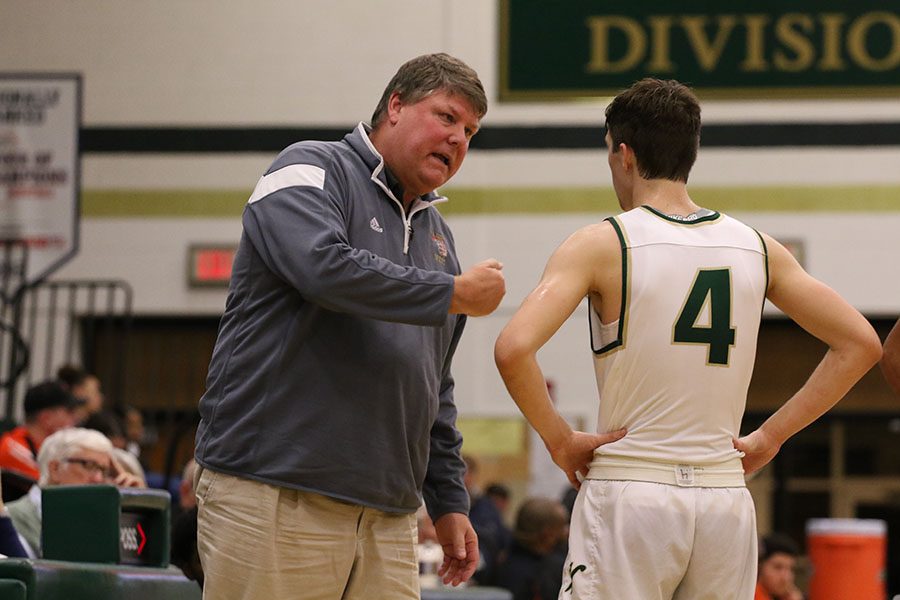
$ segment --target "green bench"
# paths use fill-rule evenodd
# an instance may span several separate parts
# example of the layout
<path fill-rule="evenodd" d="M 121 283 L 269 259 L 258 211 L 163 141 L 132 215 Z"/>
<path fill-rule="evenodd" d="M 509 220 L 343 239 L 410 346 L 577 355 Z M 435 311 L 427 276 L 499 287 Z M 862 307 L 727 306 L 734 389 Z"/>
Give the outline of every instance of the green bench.
<path fill-rule="evenodd" d="M 4 600 L 201 600 L 201 591 L 197 584 L 185 578 L 181 572 L 174 568 L 165 569 L 159 568 L 122 566 L 45 560 L 15 559 L 1 559 L 0 564 L 0 597 Z"/>

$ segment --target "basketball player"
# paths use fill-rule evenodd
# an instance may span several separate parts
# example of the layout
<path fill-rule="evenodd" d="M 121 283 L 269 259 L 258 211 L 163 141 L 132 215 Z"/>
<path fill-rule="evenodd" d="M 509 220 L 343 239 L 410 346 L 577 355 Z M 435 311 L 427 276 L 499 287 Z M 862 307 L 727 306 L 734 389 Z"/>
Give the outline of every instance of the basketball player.
<path fill-rule="evenodd" d="M 694 204 L 685 186 L 699 147 L 700 107 L 693 93 L 679 82 L 644 79 L 616 97 L 606 111 L 608 160 L 617 197 L 624 213 L 575 232 L 553 254 L 536 289 L 527 298 L 496 341 L 495 359 L 511 396 L 540 435 L 557 465 L 580 490 L 574 509 L 561 599 L 753 599 L 757 563 L 755 510 L 743 478 L 768 463 L 787 439 L 833 406 L 880 358 L 880 342 L 866 319 L 828 287 L 807 274 L 781 244 L 734 219 Z M 808 382 L 756 431 L 737 439 L 754 361 L 761 312 L 766 297 L 830 348 Z M 589 299 L 591 334 L 600 401 L 597 434 L 573 431 L 551 404 L 536 354 L 587 295 Z"/>

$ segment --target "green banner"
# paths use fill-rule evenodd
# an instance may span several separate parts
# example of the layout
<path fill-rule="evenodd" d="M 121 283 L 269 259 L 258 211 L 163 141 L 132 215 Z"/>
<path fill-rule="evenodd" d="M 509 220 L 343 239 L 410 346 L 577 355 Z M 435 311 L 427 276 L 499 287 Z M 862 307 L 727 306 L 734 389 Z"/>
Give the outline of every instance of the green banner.
<path fill-rule="evenodd" d="M 643 77 L 673 78 L 692 85 L 700 95 L 742 98 L 900 95 L 900 0 L 837 0 L 712 2 L 703 0 L 635 0 L 627 3 L 598 0 L 500 0 L 500 95 L 503 100 L 532 100 L 612 95 Z"/>

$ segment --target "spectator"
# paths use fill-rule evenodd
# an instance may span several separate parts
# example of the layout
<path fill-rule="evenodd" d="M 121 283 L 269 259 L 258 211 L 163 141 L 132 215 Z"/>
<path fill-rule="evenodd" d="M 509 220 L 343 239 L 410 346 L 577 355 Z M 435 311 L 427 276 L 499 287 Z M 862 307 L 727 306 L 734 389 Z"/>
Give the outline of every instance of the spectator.
<path fill-rule="evenodd" d="M 177 493 L 172 493 L 172 500 L 171 513 L 173 529 L 183 513 L 187 513 L 197 505 L 193 483 L 197 470 L 197 462 L 192 458 L 187 461 L 183 469 L 181 477 L 177 484 Z"/>
<path fill-rule="evenodd" d="M 177 503 L 173 501 L 172 512 L 171 558 L 172 564 L 180 568 L 187 578 L 196 582 L 203 589 L 203 571 L 197 548 L 197 520 L 198 512 L 193 482 L 197 469 L 197 464 L 192 457 L 185 465 L 178 488 Z"/>
<path fill-rule="evenodd" d="M 484 493 L 484 496 L 488 498 L 493 502 L 501 516 L 504 520 L 510 504 L 510 491 L 508 487 L 500 483 L 493 483 L 486 486 Z"/>
<path fill-rule="evenodd" d="M 504 522 L 500 511 L 495 503 L 489 496 L 481 493 L 478 483 L 479 466 L 475 458 L 470 455 L 464 455 L 463 459 L 466 466 L 466 472 L 464 476 L 464 484 L 470 496 L 470 505 L 469 518 L 477 535 L 480 555 L 480 563 L 473 577 L 477 583 L 484 585 L 491 583 L 494 577 L 496 568 L 502 558 L 503 551 L 509 546 L 511 539 L 511 534 Z"/>
<path fill-rule="evenodd" d="M 137 457 L 125 449 L 119 448 L 114 445 L 111 451 L 111 459 L 113 463 L 114 471 L 127 473 L 132 476 L 136 482 L 134 487 L 147 487 L 147 481 L 144 469 Z"/>
<path fill-rule="evenodd" d="M 140 458 L 141 452 L 141 448 L 145 440 L 146 434 L 142 411 L 130 406 L 124 407 L 123 418 L 126 438 L 125 449 L 136 457 Z"/>
<path fill-rule="evenodd" d="M 116 448 L 125 448 L 127 440 L 122 422 L 114 412 L 105 410 L 89 415 L 79 426 L 86 428 L 96 430 L 105 435 Z"/>
<path fill-rule="evenodd" d="M 534 497 L 525 501 L 518 511 L 513 535 L 513 539 L 505 558 L 499 565 L 495 584 L 512 592 L 514 600 L 532 600 L 539 597 L 539 575 L 542 563 L 568 536 L 568 516 L 564 507 L 559 501 L 546 498 Z"/>
<path fill-rule="evenodd" d="M 433 589 L 443 587 L 438 572 L 443 560 L 443 553 L 434 524 L 424 505 L 416 512 L 418 540 L 416 548 L 416 553 L 419 566 L 419 581 L 421 589 Z"/>
<path fill-rule="evenodd" d="M 417 536 L 418 544 L 423 544 L 427 542 L 431 542 L 438 543 L 438 538 L 437 533 L 433 522 L 424 505 L 416 511 L 417 525 Z"/>
<path fill-rule="evenodd" d="M 77 398 L 83 400 L 84 404 L 78 410 L 76 416 L 76 424 L 80 425 L 86 421 L 89 417 L 102 411 L 104 402 L 104 397 L 100 381 L 97 376 L 89 373 L 80 367 L 73 365 L 66 365 L 59 368 L 57 372 L 57 378 L 63 387 Z"/>
<path fill-rule="evenodd" d="M 15 527 L 22 539 L 24 547 L 30 557 L 38 559 L 41 555 L 41 511 L 42 489 L 50 486 L 99 484 L 112 483 L 121 487 L 139 487 L 135 477 L 120 469 L 112 458 L 113 446 L 107 438 L 97 431 L 80 428 L 70 428 L 57 432 L 46 439 L 38 454 L 40 473 L 38 484 L 33 486 L 24 497 L 10 503 L 7 507 Z"/>
<path fill-rule="evenodd" d="M 540 562 L 537 575 L 537 585 L 538 593 L 535 597 L 535 600 L 557 600 L 559 593 L 562 588 L 563 573 L 568 552 L 568 545 L 567 540 L 563 540 L 549 553 Z"/>
<path fill-rule="evenodd" d="M 799 551 L 797 546 L 791 538 L 781 534 L 774 533 L 763 537 L 760 541 L 759 552 L 758 575 L 754 600 L 802 600 L 802 595 L 795 584 L 795 572 L 796 562 Z"/>
<path fill-rule="evenodd" d="M 563 573 L 568 552 L 568 540 L 564 539 L 547 555 L 542 559 L 538 576 L 539 600 L 557 600 L 562 585 Z M 562 494 L 561 503 L 566 511 L 568 521 L 571 522 L 574 504 L 577 496 L 577 491 L 574 487 L 570 487 Z"/>
<path fill-rule="evenodd" d="M 191 509 L 180 514 L 173 526 L 171 538 L 171 563 L 180 569 L 189 580 L 196 581 L 202 590 L 204 579 L 204 575 L 197 548 L 197 508 L 195 504 Z"/>
<path fill-rule="evenodd" d="M 36 385 L 27 390 L 24 401 L 25 423 L 4 434 L 0 440 L 0 468 L 4 469 L 4 499 L 8 501 L 22 496 L 40 476 L 37 455 L 45 439 L 57 431 L 74 426 L 73 409 L 82 404 L 56 381 L 47 381 Z"/>
<path fill-rule="evenodd" d="M 144 469 L 137 457 L 126 449 L 127 441 L 121 421 L 114 412 L 103 410 L 88 417 L 81 426 L 87 429 L 97 430 L 108 438 L 113 446 L 112 454 L 113 460 L 119 462 L 116 466 L 135 476 L 139 481 L 139 487 L 147 487 L 147 481 Z"/>
<path fill-rule="evenodd" d="M 182 510 L 186 511 L 196 506 L 196 497 L 194 491 L 193 482 L 197 469 L 197 463 L 192 457 L 186 464 L 183 470 L 181 481 L 179 487 L 179 505 Z"/>
<path fill-rule="evenodd" d="M 28 556 L 19 538 L 18 534 L 10 517 L 8 510 L 0 498 L 0 558 L 15 557 L 24 558 Z"/>

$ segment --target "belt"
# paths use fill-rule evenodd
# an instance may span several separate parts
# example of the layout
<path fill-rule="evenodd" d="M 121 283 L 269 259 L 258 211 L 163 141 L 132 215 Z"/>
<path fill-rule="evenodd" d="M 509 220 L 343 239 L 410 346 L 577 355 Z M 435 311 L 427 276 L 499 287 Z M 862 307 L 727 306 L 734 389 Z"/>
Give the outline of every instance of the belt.
<path fill-rule="evenodd" d="M 699 465 L 668 463 L 633 458 L 601 456 L 595 456 L 594 461 L 590 463 L 590 469 L 586 479 L 597 480 L 617 480 L 651 482 L 684 487 L 708 487 L 712 488 L 745 487 L 745 481 L 741 460 L 737 458 L 713 465 Z"/>

